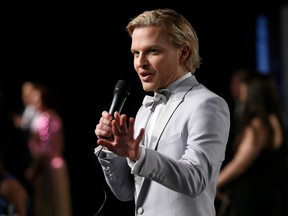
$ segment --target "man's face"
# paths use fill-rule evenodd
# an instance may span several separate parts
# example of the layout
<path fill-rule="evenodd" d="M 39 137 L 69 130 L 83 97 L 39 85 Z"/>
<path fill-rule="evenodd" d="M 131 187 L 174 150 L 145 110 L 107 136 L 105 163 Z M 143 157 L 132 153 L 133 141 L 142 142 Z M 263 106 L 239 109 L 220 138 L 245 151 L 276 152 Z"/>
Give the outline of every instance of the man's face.
<path fill-rule="evenodd" d="M 165 88 L 174 81 L 183 75 L 180 63 L 181 53 L 181 49 L 177 47 L 169 41 L 167 33 L 162 29 L 158 27 L 152 26 L 154 27 L 148 27 L 136 28 L 132 34 L 132 38 L 131 51 L 134 57 L 134 67 L 138 74 L 142 84 L 144 91 L 156 91 L 160 89 Z"/>

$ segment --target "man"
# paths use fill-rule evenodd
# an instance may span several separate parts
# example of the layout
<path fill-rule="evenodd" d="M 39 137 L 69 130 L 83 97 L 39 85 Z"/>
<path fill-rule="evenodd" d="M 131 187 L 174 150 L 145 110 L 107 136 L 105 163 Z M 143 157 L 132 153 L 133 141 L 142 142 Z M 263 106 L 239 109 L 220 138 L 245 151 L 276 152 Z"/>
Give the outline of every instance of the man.
<path fill-rule="evenodd" d="M 230 116 L 227 104 L 223 99 L 200 84 L 194 76 L 195 71 L 199 66 L 201 61 L 198 50 L 198 38 L 192 26 L 182 15 L 171 9 L 158 9 L 144 12 L 129 22 L 127 30 L 132 39 L 131 50 L 134 57 L 134 67 L 141 81 L 143 89 L 148 92 L 154 92 L 155 104 L 152 97 L 146 96 L 135 118 L 130 117 L 128 123 L 126 114 L 113 113 L 113 116 L 106 111 L 103 112 L 95 131 L 98 147 L 94 150 L 103 169 L 106 181 L 115 195 L 119 200 L 126 201 L 135 199 L 135 215 L 156 216 L 192 216 L 215 216 L 214 202 L 217 179 L 221 165 L 224 159 L 230 124 Z"/>

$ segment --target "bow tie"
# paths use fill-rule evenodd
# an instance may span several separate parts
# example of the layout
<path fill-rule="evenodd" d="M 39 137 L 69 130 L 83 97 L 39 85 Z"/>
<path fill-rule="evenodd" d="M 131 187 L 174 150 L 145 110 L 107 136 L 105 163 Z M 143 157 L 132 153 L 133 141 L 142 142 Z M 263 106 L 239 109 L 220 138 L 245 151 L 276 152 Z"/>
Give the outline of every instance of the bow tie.
<path fill-rule="evenodd" d="M 146 95 L 143 100 L 143 104 L 146 108 L 147 107 L 151 106 L 150 110 L 153 111 L 154 111 L 156 106 L 161 103 L 166 104 L 169 99 L 170 95 L 170 93 L 168 89 L 163 89 L 156 92 L 155 91 L 154 97 Z"/>

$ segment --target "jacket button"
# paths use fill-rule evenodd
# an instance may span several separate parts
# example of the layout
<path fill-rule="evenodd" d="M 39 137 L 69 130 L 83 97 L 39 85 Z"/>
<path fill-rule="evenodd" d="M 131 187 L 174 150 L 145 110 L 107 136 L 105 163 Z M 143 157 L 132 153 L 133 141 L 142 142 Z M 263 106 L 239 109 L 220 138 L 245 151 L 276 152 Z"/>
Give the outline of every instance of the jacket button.
<path fill-rule="evenodd" d="M 138 215 L 139 214 L 143 214 L 144 210 L 142 207 L 139 207 L 137 210 Z"/>

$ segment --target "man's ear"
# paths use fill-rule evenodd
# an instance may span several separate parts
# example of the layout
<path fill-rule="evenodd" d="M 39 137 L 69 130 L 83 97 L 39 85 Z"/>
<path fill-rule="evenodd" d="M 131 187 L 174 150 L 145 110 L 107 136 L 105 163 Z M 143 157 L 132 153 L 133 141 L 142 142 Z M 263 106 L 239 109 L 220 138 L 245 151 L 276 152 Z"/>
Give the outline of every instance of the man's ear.
<path fill-rule="evenodd" d="M 184 62 L 187 58 L 189 55 L 190 51 L 191 51 L 189 46 L 185 44 L 186 45 L 183 45 L 180 56 L 180 62 Z"/>

